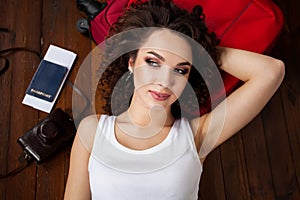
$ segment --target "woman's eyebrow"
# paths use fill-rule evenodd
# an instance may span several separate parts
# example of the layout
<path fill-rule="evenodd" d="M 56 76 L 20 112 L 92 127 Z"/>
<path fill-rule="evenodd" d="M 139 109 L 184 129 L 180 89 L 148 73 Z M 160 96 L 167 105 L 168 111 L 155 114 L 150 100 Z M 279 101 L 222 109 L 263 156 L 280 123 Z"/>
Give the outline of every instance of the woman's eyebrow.
<path fill-rule="evenodd" d="M 185 65 L 192 66 L 190 62 L 180 62 L 182 63 L 178 63 L 177 66 L 184 66 Z"/>
<path fill-rule="evenodd" d="M 153 55 L 159 59 L 163 61 L 165 61 L 165 58 L 157 53 L 152 51 L 150 51 L 146 53 L 151 54 Z"/>

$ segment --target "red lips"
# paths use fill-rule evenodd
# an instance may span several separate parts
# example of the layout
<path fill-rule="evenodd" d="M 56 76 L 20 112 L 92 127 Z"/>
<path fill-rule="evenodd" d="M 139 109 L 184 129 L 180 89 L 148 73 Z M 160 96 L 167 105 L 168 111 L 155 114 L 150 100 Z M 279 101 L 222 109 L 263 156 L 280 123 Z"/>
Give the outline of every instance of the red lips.
<path fill-rule="evenodd" d="M 168 99 L 171 95 L 166 93 L 162 93 L 154 91 L 149 91 L 154 99 L 158 101 L 164 101 Z"/>

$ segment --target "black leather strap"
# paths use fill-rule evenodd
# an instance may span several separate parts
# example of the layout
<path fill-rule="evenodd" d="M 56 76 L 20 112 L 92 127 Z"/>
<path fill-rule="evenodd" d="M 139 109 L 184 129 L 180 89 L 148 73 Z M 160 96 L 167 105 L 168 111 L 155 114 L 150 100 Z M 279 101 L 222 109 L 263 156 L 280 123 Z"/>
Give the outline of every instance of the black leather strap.
<path fill-rule="evenodd" d="M 0 63 L 1 61 L 0 68 L 0 75 L 4 73 L 9 67 L 9 59 L 7 57 L 8 55 L 18 51 L 25 51 L 30 52 L 36 54 L 41 60 L 41 54 L 38 52 L 34 50 L 24 47 L 13 47 L 15 48 L 10 48 L 2 50 L 0 50 Z"/>
<path fill-rule="evenodd" d="M 8 55 L 13 53 L 17 51 L 25 51 L 30 52 L 36 54 L 41 60 L 41 54 L 38 52 L 34 50 L 30 49 L 26 47 L 15 47 L 11 48 L 0 50 L 0 75 L 4 73 L 9 67 L 9 59 L 7 57 Z M 0 27 L 0 32 L 6 33 L 10 33 L 11 34 L 10 30 L 6 28 L 2 27 Z"/>

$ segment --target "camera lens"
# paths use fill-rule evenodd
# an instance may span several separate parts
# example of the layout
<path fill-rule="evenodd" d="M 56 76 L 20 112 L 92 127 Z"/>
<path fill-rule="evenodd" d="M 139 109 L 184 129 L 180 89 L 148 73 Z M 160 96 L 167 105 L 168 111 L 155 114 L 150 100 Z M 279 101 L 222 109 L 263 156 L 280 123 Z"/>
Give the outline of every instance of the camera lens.
<path fill-rule="evenodd" d="M 57 126 L 54 122 L 50 121 L 48 121 L 46 122 L 40 126 L 39 136 L 40 134 L 40 136 L 46 144 L 51 144 L 54 140 L 55 139 L 59 132 L 59 130 Z"/>

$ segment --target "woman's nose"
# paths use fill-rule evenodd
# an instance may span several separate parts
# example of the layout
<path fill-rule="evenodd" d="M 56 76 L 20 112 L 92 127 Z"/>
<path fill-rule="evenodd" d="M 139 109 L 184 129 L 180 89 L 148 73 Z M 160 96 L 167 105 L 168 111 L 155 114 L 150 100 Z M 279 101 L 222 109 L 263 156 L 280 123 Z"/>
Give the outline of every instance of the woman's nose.
<path fill-rule="evenodd" d="M 171 87 L 174 83 L 174 78 L 173 71 L 171 67 L 167 66 L 163 65 L 157 74 L 157 78 L 156 82 L 162 86 L 165 87 Z"/>

